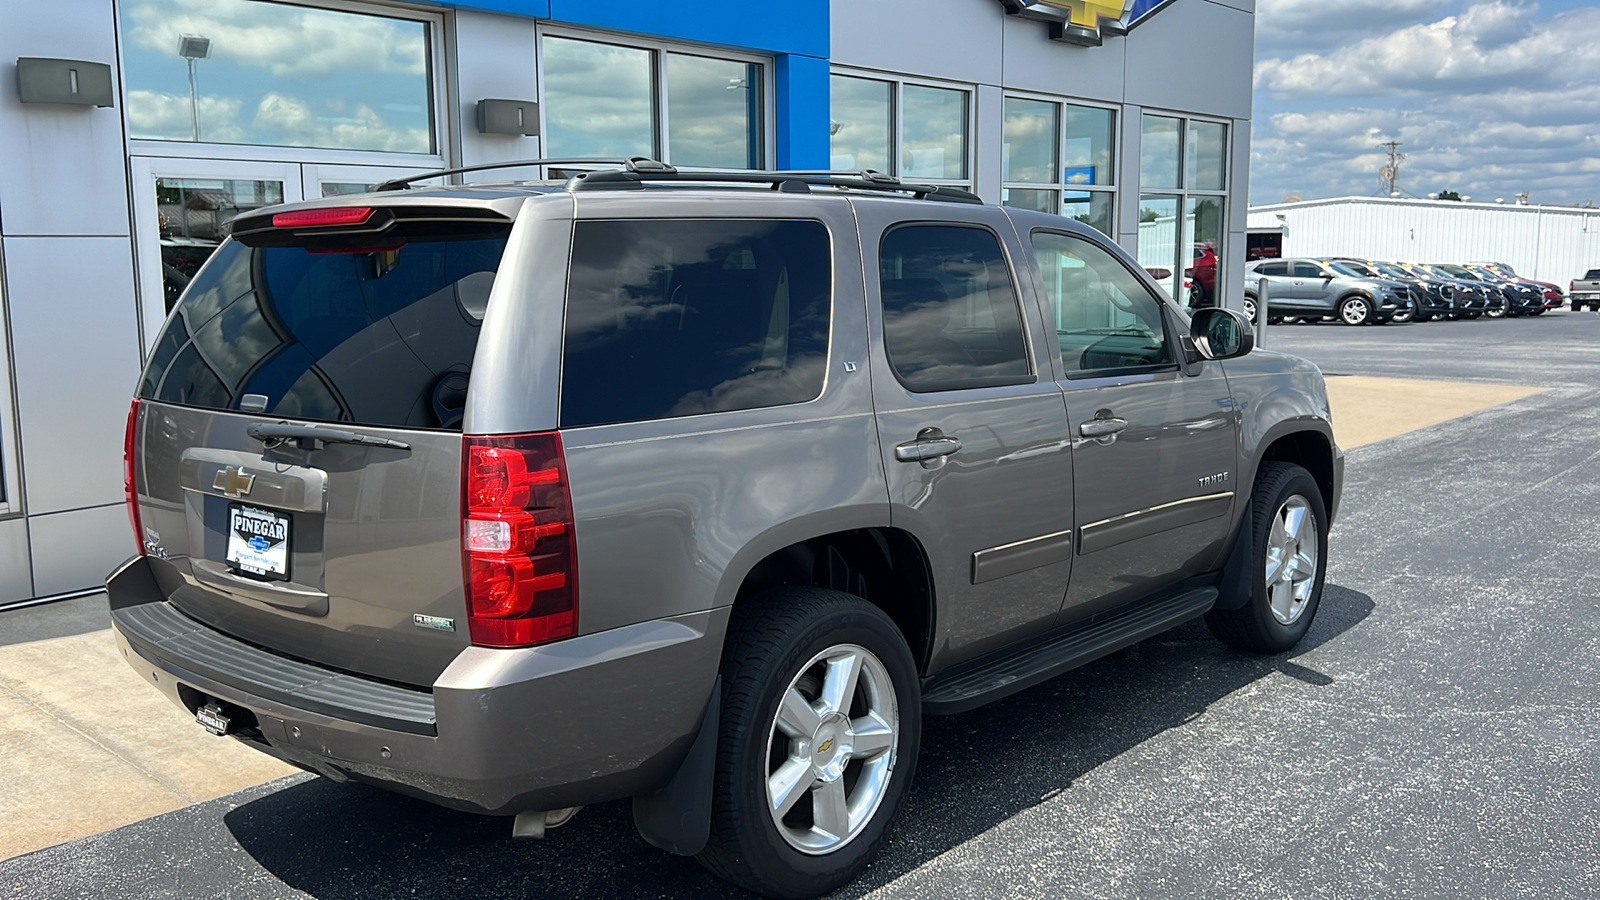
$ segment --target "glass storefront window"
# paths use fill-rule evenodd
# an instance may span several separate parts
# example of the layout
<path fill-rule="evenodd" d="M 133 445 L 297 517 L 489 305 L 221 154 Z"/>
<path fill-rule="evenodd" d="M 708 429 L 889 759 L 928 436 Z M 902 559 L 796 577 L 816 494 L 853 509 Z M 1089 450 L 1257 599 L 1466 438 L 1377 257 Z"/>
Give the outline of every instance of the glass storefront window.
<path fill-rule="evenodd" d="M 1108 236 L 1112 235 L 1112 226 L 1115 195 L 1109 192 L 1088 192 L 1068 192 L 1063 195 L 1062 215 L 1090 226 Z"/>
<path fill-rule="evenodd" d="M 902 174 L 912 178 L 937 179 L 963 179 L 967 177 L 967 92 L 907 84 L 903 89 L 903 103 Z"/>
<path fill-rule="evenodd" d="M 672 53 L 667 55 L 668 156 L 675 165 L 737 169 L 761 167 L 760 134 L 761 68 L 755 64 Z"/>
<path fill-rule="evenodd" d="M 1048 213 L 1056 213 L 1056 201 L 1057 195 L 1054 190 L 1044 190 L 1009 188 L 1002 188 L 1002 205 Z"/>
<path fill-rule="evenodd" d="M 1109 236 L 1113 235 L 1115 199 L 1115 110 L 1009 96 L 1005 101 L 1005 121 L 1002 205 L 1061 214 L 1088 225 Z M 1035 190 L 1033 184 L 1049 184 L 1050 190 Z"/>
<path fill-rule="evenodd" d="M 869 169 L 886 172 L 893 171 L 890 156 L 892 124 L 892 83 L 867 79 L 835 75 L 830 80 L 831 121 L 830 126 L 830 169 L 853 171 Z"/>
<path fill-rule="evenodd" d="M 1227 140 L 1227 124 L 1191 120 L 1187 148 L 1187 166 L 1185 186 L 1193 190 L 1216 191 L 1224 190 Z"/>
<path fill-rule="evenodd" d="M 1140 219 L 1137 260 L 1155 279 L 1167 295 L 1177 301 L 1182 301 L 1183 275 L 1178 256 L 1180 241 L 1178 214 L 1182 200 L 1178 195 L 1144 194 L 1139 201 Z"/>
<path fill-rule="evenodd" d="M 546 155 L 552 158 L 625 158 L 633 156 L 659 157 L 654 140 L 655 131 L 653 59 L 649 50 L 547 36 L 543 42 L 543 103 Z"/>
<path fill-rule="evenodd" d="M 156 193 L 162 277 L 166 310 L 170 311 L 185 287 L 226 236 L 223 224 L 243 212 L 285 202 L 283 182 L 263 180 L 156 178 Z"/>
<path fill-rule="evenodd" d="M 1004 182 L 1052 184 L 1056 182 L 1056 147 L 1058 130 L 1057 104 L 1043 101 L 1008 97 L 1005 102 L 1004 136 L 1002 166 Z M 1043 211 L 1054 211 L 1049 206 Z"/>
<path fill-rule="evenodd" d="M 1114 185 L 1114 114 L 1112 110 L 1070 105 L 1065 106 L 1065 139 L 1063 145 L 1063 182 L 1069 186 L 1102 185 Z"/>
<path fill-rule="evenodd" d="M 833 74 L 830 81 L 830 169 L 856 171 L 870 168 L 905 178 L 969 186 L 971 91 L 928 86 L 854 75 Z"/>
<path fill-rule="evenodd" d="M 1145 114 L 1142 119 L 1142 132 L 1140 154 L 1140 183 L 1142 188 L 1178 188 L 1180 169 L 1180 137 L 1182 130 L 1182 119 Z"/>
<path fill-rule="evenodd" d="M 437 146 L 433 117 L 430 24 L 423 22 L 377 15 L 246 0 L 126 0 L 120 10 L 129 134 L 133 139 L 319 148 L 433 154 Z"/>

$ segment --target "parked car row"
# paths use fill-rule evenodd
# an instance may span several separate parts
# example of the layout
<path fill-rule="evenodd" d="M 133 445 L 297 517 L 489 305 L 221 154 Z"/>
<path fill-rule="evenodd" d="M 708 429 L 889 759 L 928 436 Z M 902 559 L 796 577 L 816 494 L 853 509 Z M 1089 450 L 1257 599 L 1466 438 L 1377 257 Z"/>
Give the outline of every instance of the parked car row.
<path fill-rule="evenodd" d="M 1266 279 L 1269 323 L 1330 318 L 1352 325 L 1417 321 L 1536 316 L 1564 304 L 1565 299 L 1558 285 L 1518 277 L 1509 267 L 1498 263 L 1432 264 L 1372 260 L 1348 257 L 1255 260 L 1246 264 L 1245 310 L 1254 322 L 1259 301 L 1259 282 Z"/>

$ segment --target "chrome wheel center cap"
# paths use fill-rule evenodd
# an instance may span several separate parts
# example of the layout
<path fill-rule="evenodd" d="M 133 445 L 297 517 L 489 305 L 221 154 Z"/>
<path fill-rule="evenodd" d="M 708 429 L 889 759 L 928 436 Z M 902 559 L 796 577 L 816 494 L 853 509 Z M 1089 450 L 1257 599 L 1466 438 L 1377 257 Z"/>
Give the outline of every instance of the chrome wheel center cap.
<path fill-rule="evenodd" d="M 841 715 L 831 715 L 824 719 L 811 741 L 812 763 L 819 780 L 826 782 L 836 781 L 843 776 L 844 770 L 851 757 L 851 735 L 848 719 Z"/>

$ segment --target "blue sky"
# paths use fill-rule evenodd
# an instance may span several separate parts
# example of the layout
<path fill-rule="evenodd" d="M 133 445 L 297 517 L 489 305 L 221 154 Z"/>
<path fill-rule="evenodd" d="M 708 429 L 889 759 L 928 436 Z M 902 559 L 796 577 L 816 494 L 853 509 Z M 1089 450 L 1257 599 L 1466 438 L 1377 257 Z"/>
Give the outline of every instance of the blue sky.
<path fill-rule="evenodd" d="M 1534 204 L 1600 203 L 1600 4 L 1569 0 L 1258 0 L 1250 201 L 1255 204 L 1279 202 L 1292 193 L 1307 198 L 1379 195 L 1380 140 L 1397 139 L 1409 158 L 1402 164 L 1398 187 L 1417 197 L 1448 188 L 1487 202 L 1528 191 Z"/>

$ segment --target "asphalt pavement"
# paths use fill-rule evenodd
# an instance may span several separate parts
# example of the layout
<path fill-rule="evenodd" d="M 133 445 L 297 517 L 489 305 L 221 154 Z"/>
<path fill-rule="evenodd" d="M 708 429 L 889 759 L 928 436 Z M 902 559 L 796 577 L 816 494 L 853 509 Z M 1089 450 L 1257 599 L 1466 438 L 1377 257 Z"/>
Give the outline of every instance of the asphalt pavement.
<path fill-rule="evenodd" d="M 924 898 L 970 896 L 1151 898 L 1600 897 L 1600 543 L 1595 540 L 1600 497 L 1600 315 L 1560 313 L 1529 321 L 1438 323 L 1388 327 L 1282 326 L 1269 329 L 1267 346 L 1308 355 L 1330 374 L 1464 378 L 1551 386 L 1536 395 L 1352 450 L 1321 611 L 1304 644 L 1291 653 L 1261 658 L 1227 651 L 1196 622 L 970 714 L 925 720 L 922 758 L 908 803 L 886 852 L 842 897 Z M 592 806 L 542 842 L 511 842 L 509 821 L 455 813 L 365 787 L 295 776 L 0 863 L 0 896 L 300 898 L 477 897 L 738 897 L 687 860 L 656 852 L 635 835 L 626 803 Z"/>

